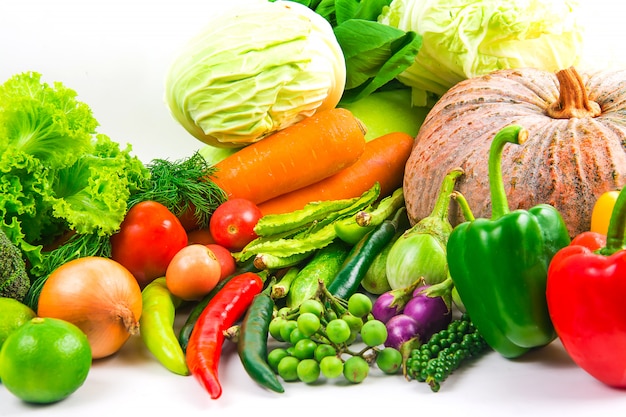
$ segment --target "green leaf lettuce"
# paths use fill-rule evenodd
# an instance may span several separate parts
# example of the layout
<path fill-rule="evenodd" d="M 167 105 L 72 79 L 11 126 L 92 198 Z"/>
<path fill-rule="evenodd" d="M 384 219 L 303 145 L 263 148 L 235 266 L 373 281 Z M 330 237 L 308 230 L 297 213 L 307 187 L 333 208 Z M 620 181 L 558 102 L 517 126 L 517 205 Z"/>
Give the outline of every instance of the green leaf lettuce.
<path fill-rule="evenodd" d="M 11 241 L 20 248 L 35 271 L 41 263 L 44 248 L 57 243 L 73 233 L 109 236 L 118 230 L 127 210 L 127 202 L 131 194 L 142 187 L 149 177 L 149 172 L 141 162 L 130 154 L 130 144 L 125 150 L 105 135 L 95 132 L 98 124 L 89 107 L 76 99 L 77 93 L 57 82 L 52 85 L 42 82 L 40 73 L 30 72 L 15 75 L 0 86 L 0 214 L 2 221 L 0 225 Z"/>

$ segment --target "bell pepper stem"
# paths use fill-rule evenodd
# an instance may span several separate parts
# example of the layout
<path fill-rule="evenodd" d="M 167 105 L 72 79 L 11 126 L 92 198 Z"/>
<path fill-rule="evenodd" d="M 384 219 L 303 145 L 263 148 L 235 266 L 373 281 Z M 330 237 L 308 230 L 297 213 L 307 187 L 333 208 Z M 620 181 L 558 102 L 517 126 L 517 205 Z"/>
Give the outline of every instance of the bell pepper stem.
<path fill-rule="evenodd" d="M 603 255 L 608 256 L 620 250 L 626 249 L 626 192 L 626 188 L 622 188 L 615 202 L 610 219 L 607 233 L 607 237 L 605 247 L 600 249 L 600 253 Z"/>
<path fill-rule="evenodd" d="M 510 211 L 502 176 L 501 157 L 506 143 L 523 144 L 527 139 L 528 135 L 528 131 L 524 128 L 518 125 L 509 125 L 497 132 L 493 139 L 490 149 L 488 163 L 489 183 L 492 207 L 492 214 L 491 219 L 495 220 L 509 213 Z"/>

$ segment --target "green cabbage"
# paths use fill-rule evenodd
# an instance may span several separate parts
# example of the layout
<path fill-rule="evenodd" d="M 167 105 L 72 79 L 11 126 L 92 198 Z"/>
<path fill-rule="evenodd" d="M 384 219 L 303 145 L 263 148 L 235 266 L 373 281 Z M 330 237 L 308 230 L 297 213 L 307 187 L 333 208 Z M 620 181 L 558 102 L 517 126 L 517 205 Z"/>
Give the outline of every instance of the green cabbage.
<path fill-rule="evenodd" d="M 342 52 L 329 23 L 322 17 L 303 5 L 287 1 L 269 2 L 265 0 L 256 0 L 226 8 L 222 13 L 211 16 L 204 31 L 190 41 L 173 61 L 166 76 L 165 99 L 174 118 L 193 136 L 207 144 L 224 147 L 242 147 L 299 121 L 322 109 L 335 107 L 341 97 L 345 84 L 345 64 Z"/>
<path fill-rule="evenodd" d="M 413 88 L 413 104 L 426 106 L 429 95 L 439 96 L 461 80 L 488 73 L 495 70 L 509 68 L 532 67 L 553 71 L 577 64 L 581 58 L 583 46 L 581 17 L 578 12 L 578 1 L 572 0 L 393 0 L 379 17 L 379 22 L 407 31 L 414 31 L 422 36 L 422 45 L 412 65 L 397 77 L 400 82 Z"/>
<path fill-rule="evenodd" d="M 43 261 L 42 249 L 71 234 L 108 236 L 118 230 L 127 210 L 127 202 L 131 194 L 142 187 L 149 177 L 149 172 L 137 158 L 130 155 L 130 144 L 124 149 L 104 135 L 96 132 L 98 123 L 87 105 L 76 100 L 77 93 L 57 82 L 52 85 L 41 82 L 41 74 L 30 72 L 15 75 L 0 86 L 0 226 L 9 238 L 24 254 L 33 270 L 37 269 Z"/>

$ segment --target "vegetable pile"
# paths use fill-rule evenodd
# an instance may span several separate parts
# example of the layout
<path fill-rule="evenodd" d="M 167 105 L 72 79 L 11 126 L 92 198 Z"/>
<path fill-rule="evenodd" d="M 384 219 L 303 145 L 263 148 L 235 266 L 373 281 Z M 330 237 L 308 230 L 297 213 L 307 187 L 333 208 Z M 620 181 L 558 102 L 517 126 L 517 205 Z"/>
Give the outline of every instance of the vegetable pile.
<path fill-rule="evenodd" d="M 285 382 L 359 384 L 372 374 L 422 382 L 435 393 L 460 366 L 489 352 L 512 360 L 561 338 L 568 353 L 584 370 L 607 385 L 623 387 L 624 357 L 605 346 L 620 345 L 626 331 L 619 321 L 610 333 L 596 323 L 618 316 L 622 292 L 615 271 L 623 254 L 626 194 L 621 173 L 624 143 L 595 145 L 585 137 L 575 142 L 581 156 L 590 154 L 589 148 L 611 155 L 615 165 L 568 172 L 571 183 L 549 182 L 550 192 L 527 191 L 525 175 L 511 176 L 527 163 L 554 173 L 561 161 L 523 149 L 533 137 L 558 142 L 565 135 L 586 132 L 617 94 L 611 88 L 626 84 L 624 72 L 580 77 L 570 64 L 578 58 L 580 33 L 570 2 L 491 5 L 441 0 L 305 1 L 299 2 L 252 0 L 244 7 L 230 7 L 184 48 L 170 67 L 165 88 L 168 108 L 204 149 L 176 162 L 161 158 L 145 164 L 97 130 L 98 124 L 87 105 L 62 83 L 45 84 L 37 72 L 18 74 L 0 86 L 0 249 L 4 270 L 0 278 L 0 294 L 28 305 L 41 317 L 52 317 L 73 323 L 87 335 L 94 361 L 115 354 L 133 337 L 139 337 L 152 358 L 177 377 L 193 377 L 213 400 L 225 392 L 218 373 L 225 345 L 232 344 L 245 372 L 260 388 L 278 394 L 286 392 Z M 566 85 L 549 108 L 557 126 L 546 130 L 531 117 L 510 116 L 530 107 L 521 94 L 502 87 L 478 90 L 469 87 L 517 79 L 526 97 L 554 77 Z M 603 274 L 608 288 L 593 292 L 595 311 L 586 310 L 586 283 Z M 424 121 L 411 119 L 411 128 L 398 121 L 432 99 L 436 102 Z M 390 118 L 384 133 L 367 136 L 373 112 Z M 606 117 L 612 132 L 622 132 L 624 121 L 617 109 Z M 579 214 L 574 218 L 552 196 L 560 193 Z M 386 105 L 360 113 L 357 103 L 382 103 Z M 595 181 L 603 185 L 590 192 L 583 185 Z M 577 196 L 595 207 L 578 208 Z M 487 152 L 480 153 L 472 140 L 480 140 Z M 185 315 L 182 327 L 176 328 L 176 318 Z M 523 199 L 531 208 L 512 203 Z"/>

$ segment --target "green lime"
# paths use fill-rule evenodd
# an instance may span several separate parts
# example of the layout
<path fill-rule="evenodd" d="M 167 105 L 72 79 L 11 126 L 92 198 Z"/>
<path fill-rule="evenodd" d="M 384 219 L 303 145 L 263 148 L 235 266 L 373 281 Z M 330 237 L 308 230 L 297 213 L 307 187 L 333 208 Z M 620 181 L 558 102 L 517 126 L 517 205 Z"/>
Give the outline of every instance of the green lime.
<path fill-rule="evenodd" d="M 62 400 L 77 390 L 85 381 L 92 364 L 92 352 L 86 335 L 75 325 L 61 319 L 36 317 L 19 327 L 8 336 L 0 351 L 0 375 L 3 385 L 13 394 L 24 401 L 34 403 L 50 403 Z"/>
<path fill-rule="evenodd" d="M 31 308 L 17 300 L 12 298 L 0 297 L 0 348 L 10 333 L 36 316 L 36 313 Z"/>

